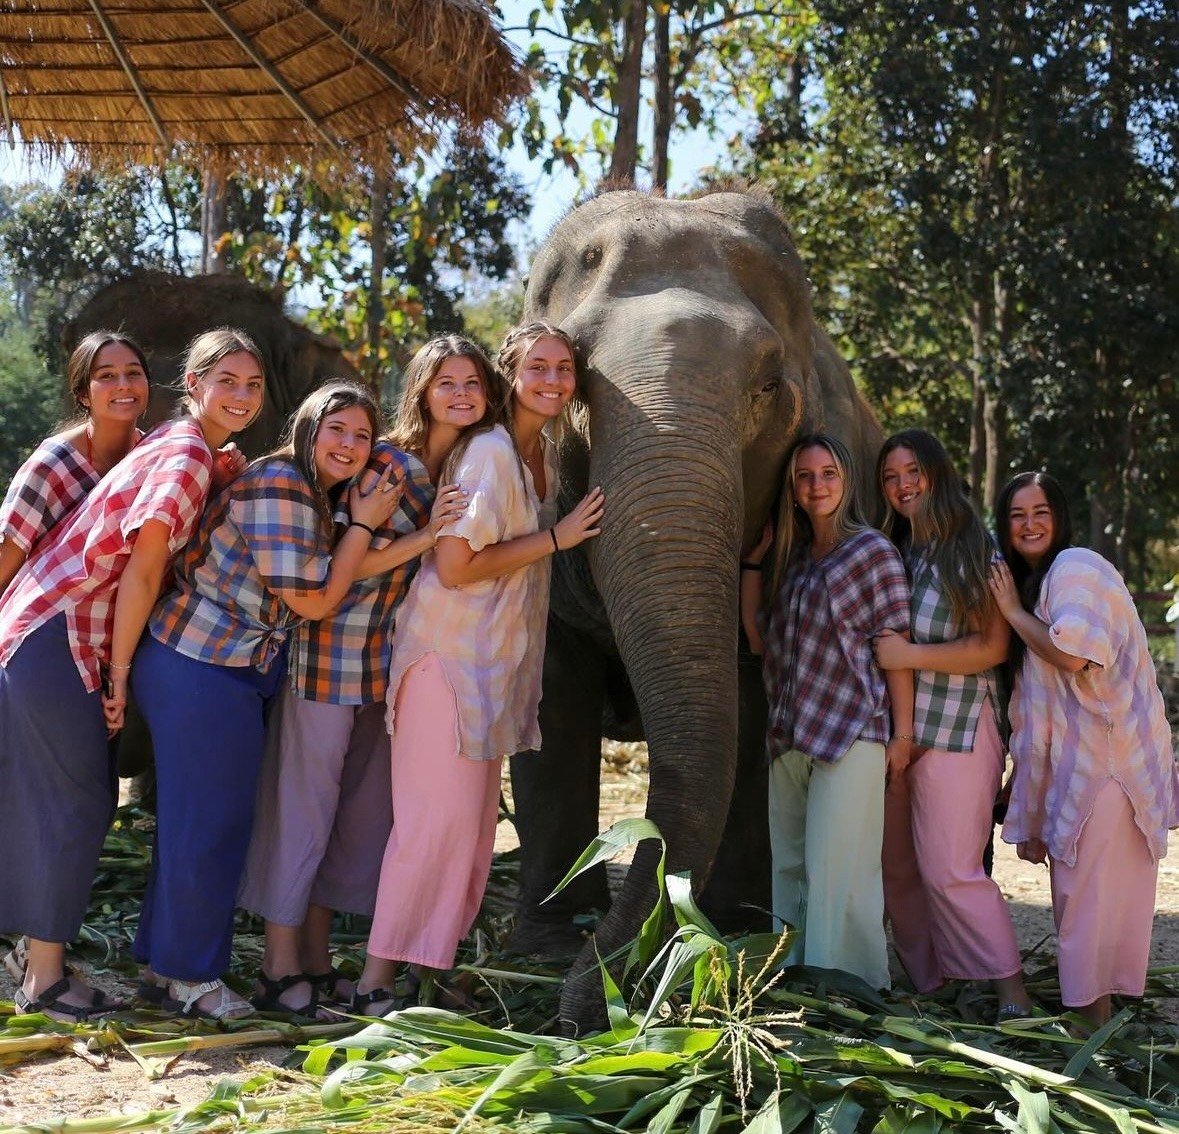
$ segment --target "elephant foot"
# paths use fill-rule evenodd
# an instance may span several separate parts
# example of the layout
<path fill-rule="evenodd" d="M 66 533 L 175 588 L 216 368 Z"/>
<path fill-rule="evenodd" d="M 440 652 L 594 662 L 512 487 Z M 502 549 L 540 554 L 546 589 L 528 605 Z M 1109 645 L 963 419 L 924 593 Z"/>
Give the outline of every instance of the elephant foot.
<path fill-rule="evenodd" d="M 579 1038 L 606 1031 L 609 1025 L 604 992 L 600 971 L 596 966 L 571 972 L 562 989 L 559 1010 L 559 1023 L 562 1034 L 570 1038 Z"/>
<path fill-rule="evenodd" d="M 576 956 L 585 947 L 586 935 L 569 921 L 545 922 L 528 919 L 519 919 L 507 945 L 507 952 L 551 960 L 566 960 Z"/>

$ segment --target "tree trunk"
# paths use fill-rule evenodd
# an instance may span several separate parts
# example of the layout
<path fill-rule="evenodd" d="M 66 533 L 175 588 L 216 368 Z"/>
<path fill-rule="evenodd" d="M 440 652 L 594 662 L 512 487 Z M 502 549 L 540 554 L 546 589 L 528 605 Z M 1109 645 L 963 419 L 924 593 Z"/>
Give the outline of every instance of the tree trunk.
<path fill-rule="evenodd" d="M 618 116 L 611 160 L 607 176 L 610 182 L 634 184 L 638 160 L 638 131 L 641 96 L 642 61 L 646 29 L 647 0 L 630 0 L 624 11 L 624 42 L 614 92 L 614 105 Z"/>
<path fill-rule="evenodd" d="M 659 192 L 666 192 L 669 172 L 669 141 L 674 113 L 670 69 L 670 8 L 666 4 L 656 8 L 654 19 L 654 68 L 655 72 L 654 129 L 652 176 L 652 187 Z"/>
<path fill-rule="evenodd" d="M 226 180 L 210 172 L 204 174 L 201 213 L 201 235 L 202 239 L 201 274 L 211 274 L 225 272 L 228 266 L 228 259 L 223 248 L 218 247 L 227 228 Z"/>
<path fill-rule="evenodd" d="M 375 395 L 380 399 L 383 385 L 383 366 L 381 356 L 382 333 L 385 311 L 383 295 L 383 282 L 387 250 L 386 217 L 389 187 L 384 158 L 374 164 L 370 205 L 371 257 L 366 326 L 367 354 L 366 377 Z"/>

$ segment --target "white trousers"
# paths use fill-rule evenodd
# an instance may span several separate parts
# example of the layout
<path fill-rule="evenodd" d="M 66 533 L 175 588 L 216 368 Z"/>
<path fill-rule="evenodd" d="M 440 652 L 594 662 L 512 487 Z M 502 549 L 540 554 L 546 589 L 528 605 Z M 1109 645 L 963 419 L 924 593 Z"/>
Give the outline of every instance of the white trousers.
<path fill-rule="evenodd" d="M 851 972 L 877 990 L 890 987 L 885 934 L 881 858 L 883 831 L 885 772 L 884 746 L 878 742 L 858 741 L 834 764 L 815 760 L 798 751 L 789 751 L 772 762 L 769 772 L 769 822 L 772 859 L 772 901 L 776 921 L 794 926 L 798 932 L 789 962 Z"/>

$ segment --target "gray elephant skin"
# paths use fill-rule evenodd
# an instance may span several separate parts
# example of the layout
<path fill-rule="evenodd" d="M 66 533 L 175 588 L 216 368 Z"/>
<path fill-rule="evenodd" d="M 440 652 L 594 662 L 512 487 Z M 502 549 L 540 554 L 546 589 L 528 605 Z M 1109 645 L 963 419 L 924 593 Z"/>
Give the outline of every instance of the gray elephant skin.
<path fill-rule="evenodd" d="M 228 275 L 185 277 L 144 269 L 98 291 L 65 329 L 62 340 L 67 353 L 90 331 L 107 328 L 121 329 L 136 339 L 145 350 L 152 375 L 151 397 L 145 421 L 151 426 L 169 417 L 179 395 L 177 384 L 189 342 L 199 333 L 223 325 L 245 330 L 259 346 L 267 376 L 267 398 L 259 418 L 235 441 L 250 458 L 274 448 L 289 416 L 309 392 L 331 378 L 360 380 L 359 372 L 346 360 L 339 345 L 285 317 L 279 298 L 241 278 Z"/>
<path fill-rule="evenodd" d="M 562 993 L 561 1015 L 571 1029 L 601 1024 L 605 1015 L 596 963 L 632 939 L 654 902 L 658 844 L 643 842 L 612 904 L 601 868 L 584 876 L 550 903 L 541 902 L 598 830 L 600 736 L 646 737 L 651 765 L 646 813 L 667 839 L 668 871 L 689 871 L 706 909 L 726 927 L 765 919 L 770 890 L 764 754 L 765 705 L 757 662 L 740 639 L 738 605 L 739 558 L 755 544 L 776 502 L 787 449 L 798 434 L 822 427 L 847 441 L 867 479 L 883 437 L 830 341 L 813 320 L 808 279 L 784 220 L 768 200 L 752 192 L 718 192 L 683 201 L 620 191 L 605 193 L 576 208 L 555 228 L 534 261 L 526 292 L 525 318 L 545 318 L 568 330 L 577 344 L 583 379 L 580 403 L 560 445 L 563 510 L 596 484 L 606 491 L 606 517 L 600 537 L 556 557 L 541 714 L 543 751 L 513 756 L 512 778 L 522 849 L 516 947 L 550 953 L 574 940 L 571 915 L 590 907 L 609 909 L 573 963 Z"/>

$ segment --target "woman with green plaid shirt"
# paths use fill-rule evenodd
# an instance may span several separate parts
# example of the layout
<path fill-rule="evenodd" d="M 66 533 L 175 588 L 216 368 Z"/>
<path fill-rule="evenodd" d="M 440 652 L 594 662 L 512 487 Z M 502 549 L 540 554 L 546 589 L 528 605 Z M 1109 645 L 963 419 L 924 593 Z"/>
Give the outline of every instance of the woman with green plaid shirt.
<path fill-rule="evenodd" d="M 878 480 L 889 510 L 885 526 L 904 555 L 911 585 L 911 640 L 886 632 L 873 642 L 878 664 L 887 671 L 913 669 L 915 681 L 914 726 L 916 753 L 907 771 L 891 779 L 886 795 L 883 863 L 885 902 L 898 955 L 918 992 L 932 991 L 950 979 L 991 980 L 999 997 L 1000 1017 L 1024 1015 L 1030 1010 L 1013 924 L 1000 890 L 983 869 L 983 855 L 990 837 L 992 810 L 1004 768 L 1005 746 L 1001 737 L 1001 698 L 995 669 L 1006 657 L 1010 632 L 988 589 L 987 574 L 995 549 L 941 443 L 928 432 L 908 429 L 887 439 L 878 462 Z"/>

